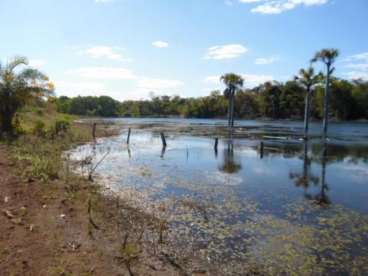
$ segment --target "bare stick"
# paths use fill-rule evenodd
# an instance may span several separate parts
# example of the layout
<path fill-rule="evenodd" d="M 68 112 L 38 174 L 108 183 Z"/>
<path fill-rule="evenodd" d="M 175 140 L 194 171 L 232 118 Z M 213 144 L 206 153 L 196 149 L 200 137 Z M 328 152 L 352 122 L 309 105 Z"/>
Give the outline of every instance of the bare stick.
<path fill-rule="evenodd" d="M 89 198 L 88 203 L 88 209 L 89 221 L 92 226 L 96 229 L 99 230 L 99 228 L 93 220 L 92 215 L 92 205 L 91 198 Z"/>
<path fill-rule="evenodd" d="M 94 140 L 96 139 L 96 128 L 97 124 L 95 123 L 93 123 L 92 131 L 92 135 Z"/>
<path fill-rule="evenodd" d="M 100 160 L 100 161 L 96 163 L 96 164 L 91 170 L 89 173 L 88 181 L 89 179 L 89 181 L 93 181 L 93 180 L 92 176 L 95 171 L 97 168 L 104 160 L 108 155 L 110 152 L 109 150 Z"/>
<path fill-rule="evenodd" d="M 215 138 L 215 142 L 214 149 L 216 152 L 218 150 L 218 146 L 219 138 Z"/>
<path fill-rule="evenodd" d="M 261 141 L 260 146 L 260 158 L 263 159 L 264 153 L 264 143 L 265 142 Z"/>
<path fill-rule="evenodd" d="M 162 142 L 164 148 L 166 148 L 167 145 L 165 136 L 163 132 L 160 133 Z"/>
<path fill-rule="evenodd" d="M 131 128 L 129 128 L 128 133 L 127 140 L 127 144 L 131 143 L 130 142 Z"/>

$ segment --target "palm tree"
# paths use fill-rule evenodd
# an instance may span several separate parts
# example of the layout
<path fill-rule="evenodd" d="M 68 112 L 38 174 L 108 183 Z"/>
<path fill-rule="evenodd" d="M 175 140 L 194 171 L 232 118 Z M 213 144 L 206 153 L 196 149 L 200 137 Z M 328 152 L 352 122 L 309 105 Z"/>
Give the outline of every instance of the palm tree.
<path fill-rule="evenodd" d="M 310 115 L 310 107 L 313 91 L 314 86 L 321 82 L 322 76 L 322 74 L 320 73 L 316 75 L 315 74 L 313 67 L 309 67 L 308 69 L 302 69 L 299 71 L 299 75 L 295 77 L 295 79 L 305 90 L 306 88 L 305 106 L 304 123 L 304 139 L 307 140 L 308 138 L 309 123 Z"/>
<path fill-rule="evenodd" d="M 224 75 L 219 79 L 226 85 L 226 88 L 224 92 L 225 97 L 227 98 L 229 102 L 228 107 L 228 126 L 232 128 L 234 125 L 234 118 L 235 94 L 237 90 L 241 89 L 244 83 L 244 79 L 240 76 L 233 73 L 229 73 Z"/>
<path fill-rule="evenodd" d="M 4 66 L 0 62 L 0 135 L 3 133 L 11 135 L 13 134 L 13 127 L 12 122 L 16 112 L 30 100 L 36 98 L 41 98 L 50 94 L 53 90 L 53 85 L 49 81 L 48 77 L 43 74 L 39 71 L 35 69 L 27 67 L 23 67 L 28 65 L 28 60 L 24 57 L 15 57 Z"/>
<path fill-rule="evenodd" d="M 323 62 L 326 66 L 326 82 L 324 100 L 324 109 L 323 130 L 323 138 L 326 139 L 327 135 L 328 126 L 329 106 L 329 100 L 330 80 L 331 76 L 333 73 L 335 69 L 333 65 L 340 52 L 336 49 L 322 49 L 322 50 L 316 53 L 314 59 L 313 57 L 312 62 L 315 62 L 319 61 Z"/>

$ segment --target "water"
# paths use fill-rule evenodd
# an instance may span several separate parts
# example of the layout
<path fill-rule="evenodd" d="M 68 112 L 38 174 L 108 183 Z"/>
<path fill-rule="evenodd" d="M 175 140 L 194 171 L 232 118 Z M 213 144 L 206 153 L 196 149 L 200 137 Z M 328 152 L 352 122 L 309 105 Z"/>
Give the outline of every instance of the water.
<path fill-rule="evenodd" d="M 120 136 L 100 140 L 96 146 L 86 145 L 76 149 L 72 157 L 80 160 L 93 154 L 95 163 L 109 152 L 96 171 L 104 184 L 117 193 L 125 194 L 133 190 L 140 205 L 148 210 L 152 204 L 167 204 L 167 217 L 173 229 L 171 237 L 179 248 L 185 240 L 191 241 L 191 250 L 204 252 L 207 261 L 220 267 L 224 273 L 235 274 L 245 270 L 244 263 L 251 263 L 270 274 L 289 273 L 316 275 L 325 273 L 350 274 L 353 270 L 368 273 L 368 180 L 368 125 L 357 123 L 331 123 L 329 140 L 326 145 L 319 139 L 320 125 L 313 122 L 311 128 L 312 140 L 307 143 L 301 140 L 302 124 L 298 122 L 273 122 L 239 121 L 233 141 L 221 129 L 227 122 L 219 120 L 144 119 L 120 119 L 114 122 L 124 127 Z M 163 151 L 158 133 L 164 129 L 167 134 L 168 147 Z M 126 127 L 133 127 L 130 147 L 126 145 Z M 218 151 L 214 150 L 214 137 L 220 137 Z M 260 151 L 260 141 L 264 141 L 264 150 Z"/>

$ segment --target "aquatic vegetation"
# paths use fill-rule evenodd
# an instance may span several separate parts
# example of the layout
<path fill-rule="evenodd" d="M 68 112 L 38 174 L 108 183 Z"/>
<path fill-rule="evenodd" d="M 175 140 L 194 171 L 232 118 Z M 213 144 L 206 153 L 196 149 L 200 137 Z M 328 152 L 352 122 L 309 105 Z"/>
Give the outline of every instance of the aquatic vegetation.
<path fill-rule="evenodd" d="M 185 272 L 210 271 L 223 275 L 265 274 L 272 275 L 318 275 L 330 273 L 341 274 L 367 274 L 368 238 L 368 218 L 363 195 L 368 193 L 360 177 L 354 177 L 344 172 L 349 171 L 359 164 L 360 168 L 366 168 L 366 162 L 358 156 L 352 164 L 349 158 L 334 158 L 340 153 L 338 145 L 328 151 L 328 156 L 321 158 L 318 146 L 312 144 L 309 151 L 299 144 L 275 143 L 266 148 L 264 158 L 260 159 L 257 149 L 250 141 L 242 142 L 235 140 L 234 149 L 229 151 L 226 143 L 220 144 L 218 156 L 212 152 L 212 144 L 208 139 L 170 134 L 168 150 L 163 158 L 160 154 L 161 148 L 159 137 L 146 131 L 137 132 L 129 148 L 131 152 L 126 154 L 125 136 L 99 140 L 94 150 L 97 161 L 110 147 L 111 153 L 96 171 L 99 179 L 108 192 L 118 196 L 126 205 L 149 214 L 145 226 L 132 231 L 139 234 L 145 228 L 142 238 L 151 245 L 151 254 L 159 254 Z M 341 177 L 346 181 L 358 184 L 351 187 L 351 196 L 355 198 L 355 205 L 340 196 L 345 187 L 343 182 L 338 182 Z M 71 158 L 77 160 L 89 154 L 93 148 L 87 145 L 71 151 Z M 237 170 L 222 170 L 224 161 L 240 164 Z M 329 199 L 329 204 L 319 204 L 322 196 Z M 140 239 L 138 234 L 135 238 L 128 237 L 134 245 Z M 124 219 L 128 221 L 139 221 L 137 217 Z"/>

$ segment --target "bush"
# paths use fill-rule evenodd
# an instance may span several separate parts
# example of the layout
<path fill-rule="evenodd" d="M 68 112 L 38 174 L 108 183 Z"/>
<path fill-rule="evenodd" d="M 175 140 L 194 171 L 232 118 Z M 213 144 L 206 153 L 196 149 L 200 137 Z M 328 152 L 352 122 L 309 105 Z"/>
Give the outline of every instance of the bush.
<path fill-rule="evenodd" d="M 61 133 L 65 133 L 70 129 L 70 125 L 69 121 L 62 119 L 64 120 L 57 120 L 54 125 L 54 127 L 55 135 L 59 135 Z"/>
<path fill-rule="evenodd" d="M 44 137 L 46 133 L 45 127 L 45 123 L 43 121 L 39 120 L 37 122 L 36 120 L 35 126 L 33 128 L 32 133 L 37 136 L 42 137 Z"/>
<path fill-rule="evenodd" d="M 23 177 L 30 179 L 39 179 L 45 181 L 59 178 L 59 172 L 62 167 L 62 159 L 60 158 L 63 149 L 61 144 L 53 143 L 48 139 L 44 137 L 26 136 L 22 136 L 17 142 L 16 152 L 15 156 L 17 160 L 21 161 L 23 165 L 22 172 Z"/>

